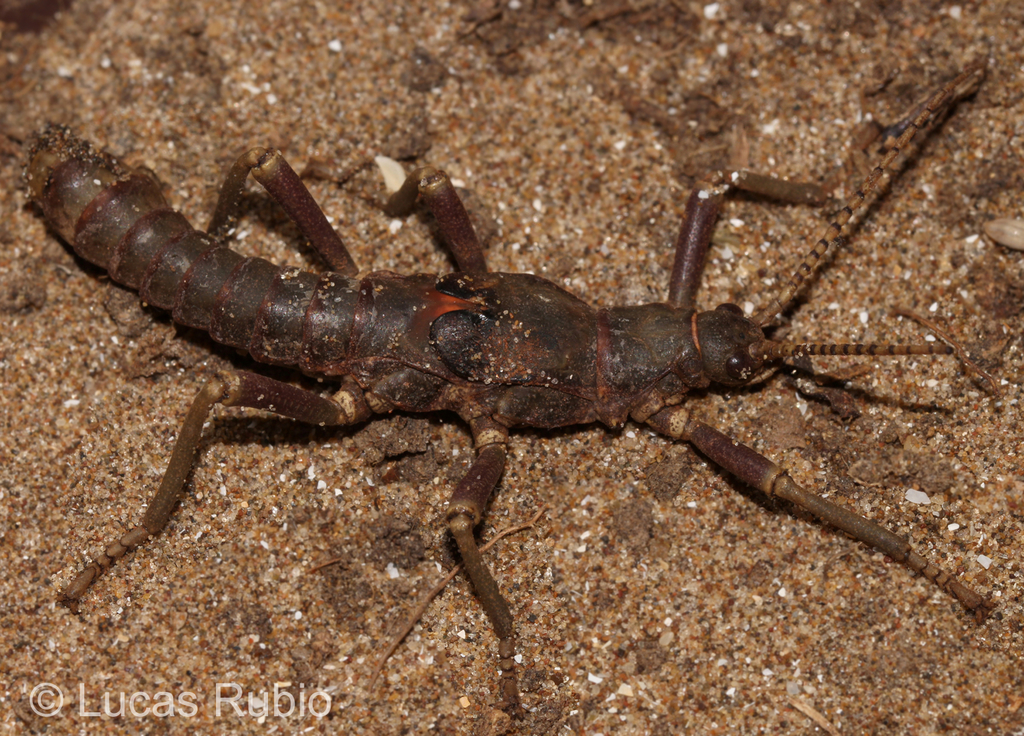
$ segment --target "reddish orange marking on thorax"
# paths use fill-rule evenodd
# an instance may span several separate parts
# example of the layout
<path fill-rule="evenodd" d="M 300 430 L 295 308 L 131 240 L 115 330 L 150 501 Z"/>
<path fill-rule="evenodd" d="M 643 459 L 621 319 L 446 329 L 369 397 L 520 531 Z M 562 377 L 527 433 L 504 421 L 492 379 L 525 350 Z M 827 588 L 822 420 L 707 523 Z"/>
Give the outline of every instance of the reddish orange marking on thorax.
<path fill-rule="evenodd" d="M 449 312 L 461 310 L 479 311 L 480 307 L 476 302 L 466 300 L 431 289 L 425 294 L 424 305 L 418 309 L 412 321 L 412 329 L 417 332 L 423 331 L 428 333 L 430 324 L 439 317 Z"/>

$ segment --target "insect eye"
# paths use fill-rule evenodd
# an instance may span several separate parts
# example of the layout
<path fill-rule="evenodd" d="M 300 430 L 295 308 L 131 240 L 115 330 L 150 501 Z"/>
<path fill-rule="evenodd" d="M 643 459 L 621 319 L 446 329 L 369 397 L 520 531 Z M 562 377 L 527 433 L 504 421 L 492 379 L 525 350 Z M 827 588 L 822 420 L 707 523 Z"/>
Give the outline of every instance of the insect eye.
<path fill-rule="evenodd" d="M 752 356 L 745 350 L 741 350 L 736 352 L 728 358 L 725 364 L 725 371 L 728 376 L 738 381 L 743 381 L 749 379 L 753 374 L 757 368 L 756 362 Z"/>

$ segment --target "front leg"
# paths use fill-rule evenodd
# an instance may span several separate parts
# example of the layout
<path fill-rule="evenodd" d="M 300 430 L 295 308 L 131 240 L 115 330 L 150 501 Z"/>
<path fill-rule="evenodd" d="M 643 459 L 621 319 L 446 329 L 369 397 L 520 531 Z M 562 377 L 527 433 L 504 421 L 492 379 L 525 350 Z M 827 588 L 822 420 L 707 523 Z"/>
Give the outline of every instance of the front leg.
<path fill-rule="evenodd" d="M 914 552 L 906 540 L 872 521 L 801 488 L 777 465 L 752 449 L 734 441 L 724 434 L 704 423 L 690 418 L 685 410 L 678 406 L 662 410 L 647 422 L 661 433 L 676 439 L 688 441 L 709 458 L 744 482 L 770 496 L 782 498 L 811 513 L 823 521 L 842 530 L 927 578 L 954 597 L 981 622 L 995 607 L 995 603 L 962 584 L 951 574 Z"/>
<path fill-rule="evenodd" d="M 712 183 L 700 182 L 693 188 L 687 201 L 675 248 L 674 262 L 669 285 L 668 304 L 683 309 L 693 309 L 696 304 L 696 296 L 701 280 L 705 259 L 723 196 L 732 187 L 784 202 L 796 204 L 821 204 L 827 195 L 820 186 L 808 183 L 793 182 L 744 170 L 716 174 Z"/>

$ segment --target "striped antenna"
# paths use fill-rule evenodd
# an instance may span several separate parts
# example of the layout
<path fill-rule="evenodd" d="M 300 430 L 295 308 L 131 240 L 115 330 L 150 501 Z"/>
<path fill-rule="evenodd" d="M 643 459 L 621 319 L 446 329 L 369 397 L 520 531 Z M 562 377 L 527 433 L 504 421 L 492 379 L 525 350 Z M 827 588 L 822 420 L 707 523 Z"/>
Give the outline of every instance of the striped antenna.
<path fill-rule="evenodd" d="M 764 327 L 786 308 L 807 278 L 817 270 L 829 248 L 837 248 L 842 244 L 841 230 L 850 220 L 854 212 L 862 206 L 866 199 L 876 188 L 880 179 L 899 154 L 910 142 L 916 133 L 947 100 L 964 93 L 957 90 L 978 72 L 984 70 L 984 60 L 979 59 L 968 64 L 958 76 L 934 95 L 914 119 L 910 120 L 894 144 L 829 226 L 823 237 L 817 242 L 785 286 L 753 319 L 760 327 Z"/>
<path fill-rule="evenodd" d="M 763 359 L 769 360 L 787 357 L 820 355 L 829 356 L 889 356 L 912 355 L 942 355 L 951 354 L 955 351 L 951 346 L 934 343 L 910 345 L 874 344 L 840 344 L 810 343 L 802 344 L 778 342 L 766 340 L 763 346 Z"/>

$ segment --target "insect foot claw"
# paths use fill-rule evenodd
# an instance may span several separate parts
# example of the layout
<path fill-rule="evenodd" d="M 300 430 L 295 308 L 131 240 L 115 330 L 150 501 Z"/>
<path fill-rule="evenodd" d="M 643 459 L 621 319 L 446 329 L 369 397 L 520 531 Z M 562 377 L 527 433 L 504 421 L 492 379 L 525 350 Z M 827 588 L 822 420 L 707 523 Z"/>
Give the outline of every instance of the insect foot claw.
<path fill-rule="evenodd" d="M 976 623 L 983 623 L 987 618 L 999 605 L 990 598 L 982 596 L 958 582 L 954 581 L 948 588 L 949 592 L 957 598 L 963 606 L 973 613 Z"/>
<path fill-rule="evenodd" d="M 515 644 L 514 638 L 510 637 L 502 639 L 499 643 L 500 666 L 502 671 L 499 690 L 502 694 L 502 700 L 499 707 L 515 720 L 522 720 L 525 716 L 525 711 L 522 707 L 518 690 L 518 686 L 514 660 Z"/>
<path fill-rule="evenodd" d="M 79 612 L 78 601 L 92 583 L 98 577 L 116 561 L 148 539 L 151 535 L 145 526 L 141 525 L 134 528 L 117 540 L 108 545 L 101 554 L 91 561 L 65 589 L 61 598 L 61 603 L 65 605 L 75 613 Z"/>
<path fill-rule="evenodd" d="M 96 562 L 91 562 L 65 589 L 59 601 L 75 614 L 80 613 L 79 603 L 81 597 L 95 578 L 99 576 L 101 569 Z"/>
<path fill-rule="evenodd" d="M 974 611 L 974 616 L 976 623 L 980 624 L 984 622 L 987 618 L 998 606 L 996 602 L 986 597 L 982 602 Z"/>
<path fill-rule="evenodd" d="M 503 697 L 502 701 L 495 706 L 508 715 L 512 719 L 516 721 L 521 721 L 525 719 L 526 712 L 521 703 L 518 696 L 518 692 L 516 692 L 513 700 L 509 700 L 507 694 Z"/>
<path fill-rule="evenodd" d="M 940 588 L 957 599 L 965 608 L 973 613 L 977 623 L 983 622 L 998 605 L 992 599 L 983 596 L 958 581 L 951 575 L 914 552 L 908 552 L 906 562 L 909 567 L 930 580 Z"/>

